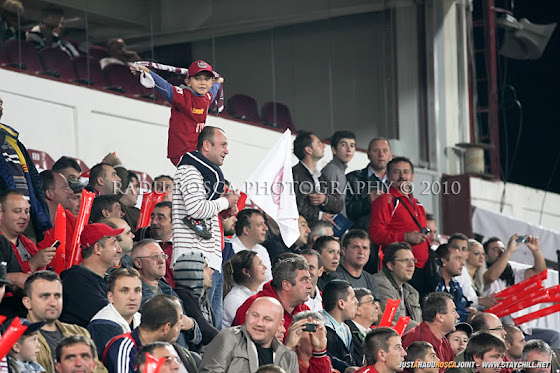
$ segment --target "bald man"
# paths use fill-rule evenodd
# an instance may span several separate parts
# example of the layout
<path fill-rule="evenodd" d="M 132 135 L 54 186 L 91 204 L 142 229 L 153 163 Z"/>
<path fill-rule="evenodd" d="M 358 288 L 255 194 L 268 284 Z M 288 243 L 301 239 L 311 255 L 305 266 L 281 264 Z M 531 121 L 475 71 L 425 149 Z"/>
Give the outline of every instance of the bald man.
<path fill-rule="evenodd" d="M 284 309 L 279 301 L 271 297 L 262 297 L 255 300 L 247 311 L 245 317 L 245 321 L 243 325 L 222 330 L 207 346 L 203 359 L 199 368 L 199 372 L 248 372 L 255 373 L 260 366 L 273 363 L 281 367 L 288 373 L 299 373 L 299 367 L 296 353 L 279 342 L 274 336 L 283 320 Z"/>

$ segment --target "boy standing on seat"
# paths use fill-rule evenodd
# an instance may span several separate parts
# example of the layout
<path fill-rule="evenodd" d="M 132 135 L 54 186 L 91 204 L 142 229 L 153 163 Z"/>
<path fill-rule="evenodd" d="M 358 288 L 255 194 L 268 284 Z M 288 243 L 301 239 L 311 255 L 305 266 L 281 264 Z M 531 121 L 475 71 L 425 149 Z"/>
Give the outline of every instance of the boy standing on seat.
<path fill-rule="evenodd" d="M 213 71 L 212 67 L 203 60 L 193 62 L 189 67 L 187 77 L 184 81 L 188 88 L 175 87 L 146 67 L 141 65 L 136 65 L 138 69 L 152 77 L 155 83 L 155 88 L 172 104 L 168 135 L 168 157 L 173 164 L 177 166 L 183 155 L 197 148 L 198 135 L 205 126 L 209 106 L 216 98 L 223 79 Z M 130 67 L 133 74 L 137 71 L 135 67 Z"/>

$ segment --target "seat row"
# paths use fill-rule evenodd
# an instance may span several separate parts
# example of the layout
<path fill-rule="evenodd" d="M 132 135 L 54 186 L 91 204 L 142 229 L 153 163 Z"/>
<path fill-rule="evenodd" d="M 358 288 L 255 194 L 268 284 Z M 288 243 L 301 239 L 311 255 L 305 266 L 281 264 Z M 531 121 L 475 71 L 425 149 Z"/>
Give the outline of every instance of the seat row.
<path fill-rule="evenodd" d="M 143 87 L 137 78 L 130 73 L 128 66 L 119 64 L 109 64 L 102 71 L 98 60 L 109 56 L 106 48 L 93 45 L 89 47 L 89 56 L 80 56 L 72 60 L 69 55 L 59 48 L 55 47 L 46 47 L 38 52 L 34 46 L 26 41 L 13 39 L 3 45 L 0 41 L 0 65 L 16 68 L 30 73 L 48 76 L 68 82 L 83 84 L 96 89 L 109 90 L 122 93 L 134 98 L 142 98 L 161 103 L 167 103 L 157 90 Z M 242 94 L 234 94 L 227 101 L 226 105 L 227 113 L 233 118 L 276 128 L 282 130 L 289 129 L 295 132 L 296 128 L 292 120 L 289 108 L 285 104 L 274 102 L 268 102 L 263 105 L 259 114 L 257 102 L 253 97 Z M 175 75 L 167 80 L 173 85 L 182 85 L 184 77 Z"/>
<path fill-rule="evenodd" d="M 163 98 L 155 90 L 144 88 L 130 72 L 128 66 L 117 64 L 112 64 L 101 70 L 98 58 L 103 55 L 98 53 L 93 56 L 80 56 L 71 61 L 69 55 L 59 48 L 55 47 L 46 47 L 38 52 L 34 46 L 26 41 L 13 39 L 8 41 L 3 46 L 0 41 L 0 64 L 29 72 L 53 77 L 65 81 L 88 85 L 98 89 L 106 89 L 126 94 L 135 97 L 140 97 L 163 102 Z"/>

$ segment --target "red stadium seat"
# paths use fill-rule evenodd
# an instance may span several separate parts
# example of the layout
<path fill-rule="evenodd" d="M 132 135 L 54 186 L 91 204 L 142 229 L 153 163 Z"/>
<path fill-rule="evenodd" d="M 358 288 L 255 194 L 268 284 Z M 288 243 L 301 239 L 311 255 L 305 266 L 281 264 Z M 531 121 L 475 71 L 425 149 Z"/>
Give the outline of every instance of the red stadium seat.
<path fill-rule="evenodd" d="M 46 170 L 51 169 L 55 162 L 51 156 L 47 153 L 42 151 L 31 149 L 27 149 L 35 166 L 39 172 Z"/>
<path fill-rule="evenodd" d="M 258 108 L 256 100 L 252 97 L 246 95 L 240 94 L 235 94 L 229 98 L 227 104 L 227 111 L 232 117 L 249 121 L 257 123 L 262 123 L 258 113 Z"/>
<path fill-rule="evenodd" d="M 23 68 L 20 64 L 25 64 L 25 70 L 32 72 L 39 72 L 43 70 L 38 54 L 35 47 L 31 44 L 25 41 L 13 39 L 6 42 L 6 53 L 8 60 L 10 64 L 19 65 L 16 67 Z"/>
<path fill-rule="evenodd" d="M 124 91 L 123 93 L 134 95 L 143 95 L 142 87 L 137 76 L 135 76 L 131 73 L 128 65 L 114 64 L 108 64 L 103 70 L 107 81 L 111 87 L 121 87 Z"/>
<path fill-rule="evenodd" d="M 109 57 L 108 49 L 106 47 L 102 46 L 94 45 L 90 45 L 88 49 L 90 57 L 97 61 L 101 60 L 102 58 Z"/>
<path fill-rule="evenodd" d="M 262 112 L 262 117 L 265 123 L 266 124 L 283 130 L 288 129 L 295 133 L 296 129 L 292 121 L 289 109 L 286 105 L 280 103 L 268 102 L 263 105 Z"/>
<path fill-rule="evenodd" d="M 107 86 L 107 82 L 98 62 L 90 57 L 89 59 L 85 56 L 79 56 L 74 61 L 74 66 L 77 78 L 86 84 L 101 88 Z"/>
<path fill-rule="evenodd" d="M 72 158 L 77 161 L 81 169 L 82 174 L 90 170 L 90 169 L 82 160 L 77 158 L 71 157 Z"/>
<path fill-rule="evenodd" d="M 61 79 L 73 81 L 77 79 L 76 73 L 73 66 L 72 62 L 68 54 L 59 48 L 55 47 L 47 47 L 42 49 L 39 53 L 44 66 L 47 71 L 54 72 L 58 73 L 58 77 Z"/>

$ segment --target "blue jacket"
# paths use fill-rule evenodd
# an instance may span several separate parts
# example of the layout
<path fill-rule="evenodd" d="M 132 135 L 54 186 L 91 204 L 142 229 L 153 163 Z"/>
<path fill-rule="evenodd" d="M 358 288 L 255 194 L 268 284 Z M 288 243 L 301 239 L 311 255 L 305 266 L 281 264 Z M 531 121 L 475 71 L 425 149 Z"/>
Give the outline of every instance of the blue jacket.
<path fill-rule="evenodd" d="M 16 130 L 4 124 L 0 124 L 0 143 L 1 147 L 8 146 L 14 149 L 18 157 L 18 160 L 24 175 L 24 180 L 19 181 L 14 178 L 14 168 L 19 163 L 13 159 L 9 163 L 4 156 L 0 157 L 0 191 L 12 190 L 16 189 L 23 190 L 27 188 L 29 197 L 31 221 L 37 242 L 43 241 L 45 231 L 53 227 L 50 218 L 49 210 L 44 197 L 43 185 L 42 180 L 27 150 L 18 138 L 19 134 Z M 24 181 L 27 185 L 23 186 Z"/>
<path fill-rule="evenodd" d="M 142 346 L 139 336 L 138 328 L 136 328 L 130 333 L 126 333 L 113 338 L 107 345 L 103 354 L 103 363 L 109 372 L 110 373 L 135 373 L 136 358 Z"/>

